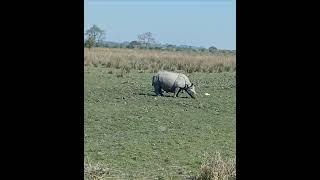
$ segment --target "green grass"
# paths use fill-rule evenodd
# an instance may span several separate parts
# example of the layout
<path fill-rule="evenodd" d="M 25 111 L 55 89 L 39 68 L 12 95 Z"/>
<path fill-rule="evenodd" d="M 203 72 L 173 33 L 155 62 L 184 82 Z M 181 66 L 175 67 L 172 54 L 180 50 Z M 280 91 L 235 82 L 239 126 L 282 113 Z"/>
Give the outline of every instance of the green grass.
<path fill-rule="evenodd" d="M 91 163 L 97 163 L 105 165 L 109 170 L 108 177 L 115 177 L 112 179 L 181 179 L 199 174 L 201 164 L 217 151 L 225 158 L 234 158 L 236 147 L 236 119 L 235 72 L 210 73 L 193 73 L 189 75 L 190 80 L 196 84 L 197 99 L 192 99 L 185 93 L 180 93 L 179 98 L 172 98 L 173 93 L 165 93 L 165 97 L 156 97 L 151 86 L 151 78 L 153 73 L 132 70 L 128 73 L 124 73 L 120 70 L 102 67 L 84 66 L 84 72 L 85 82 L 84 86 L 85 92 L 84 122 L 85 132 L 85 160 Z M 210 97 L 203 94 L 209 93 Z M 120 73 L 124 77 L 118 76 Z"/>

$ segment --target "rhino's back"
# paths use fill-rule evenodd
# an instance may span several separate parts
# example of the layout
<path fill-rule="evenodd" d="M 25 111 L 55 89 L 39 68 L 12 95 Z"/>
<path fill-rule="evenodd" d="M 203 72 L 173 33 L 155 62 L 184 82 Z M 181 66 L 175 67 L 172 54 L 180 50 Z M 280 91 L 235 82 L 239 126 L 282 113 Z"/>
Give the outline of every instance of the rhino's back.
<path fill-rule="evenodd" d="M 191 86 L 191 83 L 189 79 L 186 75 L 182 74 L 178 74 L 180 75 L 178 76 L 176 82 L 176 86 L 181 87 L 185 87 L 185 85 L 187 85 Z"/>
<path fill-rule="evenodd" d="M 179 74 L 177 73 L 165 71 L 161 71 L 159 72 L 158 73 L 159 81 L 160 81 L 162 89 L 168 92 L 171 92 L 175 82 Z"/>

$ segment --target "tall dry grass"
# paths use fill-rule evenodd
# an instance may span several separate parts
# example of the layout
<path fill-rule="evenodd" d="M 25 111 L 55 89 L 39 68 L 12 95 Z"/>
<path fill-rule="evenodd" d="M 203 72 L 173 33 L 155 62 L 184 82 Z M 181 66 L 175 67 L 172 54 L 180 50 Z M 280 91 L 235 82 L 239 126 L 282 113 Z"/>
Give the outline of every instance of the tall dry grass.
<path fill-rule="evenodd" d="M 110 174 L 110 170 L 102 165 L 103 164 L 97 164 L 85 163 L 84 166 L 84 178 L 87 180 L 101 180 L 105 179 L 105 176 Z"/>
<path fill-rule="evenodd" d="M 162 69 L 165 70 L 177 71 L 179 70 L 183 71 L 187 73 L 200 72 L 206 72 L 211 73 L 215 72 L 236 71 L 236 56 L 231 54 L 213 54 L 207 53 L 185 52 L 175 52 L 154 50 L 134 49 L 127 49 L 105 48 L 93 48 L 89 50 L 85 48 L 84 51 L 84 65 L 102 66 L 108 68 L 124 69 L 128 72 L 130 69 L 139 70 L 147 70 L 151 72 L 155 72 Z"/>
<path fill-rule="evenodd" d="M 200 174 L 194 179 L 199 180 L 235 180 L 236 178 L 236 162 L 235 158 L 227 159 L 223 159 L 218 151 L 216 153 L 213 158 L 202 164 Z"/>

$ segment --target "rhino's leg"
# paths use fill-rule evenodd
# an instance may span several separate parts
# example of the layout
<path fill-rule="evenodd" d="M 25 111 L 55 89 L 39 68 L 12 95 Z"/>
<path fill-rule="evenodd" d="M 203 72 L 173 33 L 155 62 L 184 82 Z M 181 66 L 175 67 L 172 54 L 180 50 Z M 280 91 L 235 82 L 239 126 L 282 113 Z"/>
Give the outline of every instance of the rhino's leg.
<path fill-rule="evenodd" d="M 183 90 L 180 88 L 179 89 L 176 96 L 178 97 L 179 93 Z"/>
<path fill-rule="evenodd" d="M 159 86 L 160 97 L 161 96 L 163 96 L 163 94 L 161 86 Z"/>
<path fill-rule="evenodd" d="M 157 83 L 154 87 L 156 95 L 158 96 L 160 96 L 158 95 L 163 96 L 161 88 Z"/>
<path fill-rule="evenodd" d="M 161 86 L 159 88 L 160 96 L 164 96 L 163 93 Z"/>
<path fill-rule="evenodd" d="M 178 95 L 182 89 L 180 88 L 176 88 L 174 92 L 174 97 L 178 97 Z"/>

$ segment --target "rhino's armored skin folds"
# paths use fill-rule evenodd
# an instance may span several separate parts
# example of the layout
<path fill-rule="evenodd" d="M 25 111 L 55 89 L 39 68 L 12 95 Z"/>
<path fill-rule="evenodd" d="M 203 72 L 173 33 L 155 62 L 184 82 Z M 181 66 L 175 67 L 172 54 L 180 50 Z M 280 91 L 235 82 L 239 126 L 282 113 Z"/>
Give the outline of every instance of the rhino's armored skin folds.
<path fill-rule="evenodd" d="M 178 97 L 178 94 L 183 90 L 184 90 L 193 98 L 195 98 L 195 93 L 196 95 L 195 89 L 193 83 L 190 82 L 189 78 L 185 75 L 181 73 L 178 73 L 166 71 L 160 71 L 155 75 L 153 76 L 152 81 L 152 85 L 154 86 L 155 92 L 158 96 L 159 95 L 163 96 L 162 91 L 163 90 L 167 92 L 171 92 L 174 93 L 174 97 Z"/>

